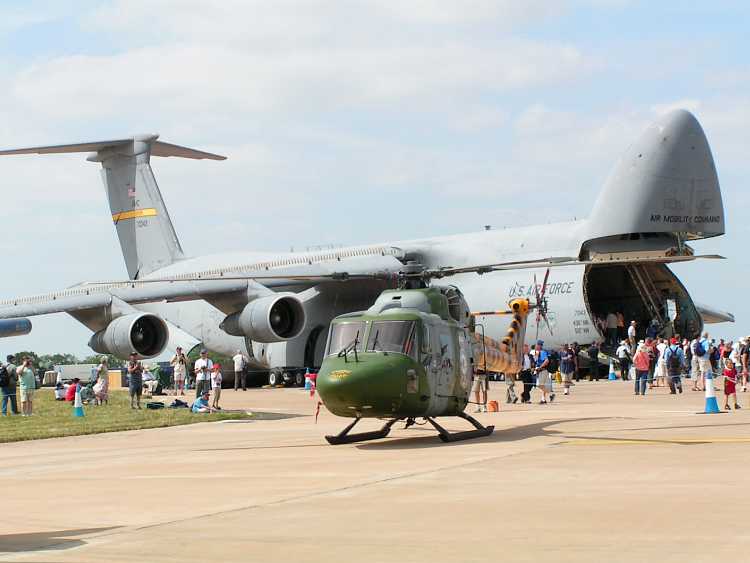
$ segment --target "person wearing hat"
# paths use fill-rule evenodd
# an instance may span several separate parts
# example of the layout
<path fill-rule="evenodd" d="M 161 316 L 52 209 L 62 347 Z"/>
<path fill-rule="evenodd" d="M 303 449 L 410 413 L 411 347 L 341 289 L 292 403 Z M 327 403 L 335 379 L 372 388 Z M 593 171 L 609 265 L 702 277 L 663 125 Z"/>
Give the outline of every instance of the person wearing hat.
<path fill-rule="evenodd" d="M 212 408 L 209 405 L 209 391 L 206 389 L 198 396 L 193 404 L 191 409 L 193 413 L 208 413 L 212 412 Z"/>
<path fill-rule="evenodd" d="M 210 387 L 210 376 L 213 366 L 213 362 L 208 356 L 207 350 L 205 348 L 200 350 L 200 358 L 194 363 L 194 371 L 196 375 L 196 398 L 201 396 L 204 391 L 209 391 Z"/>

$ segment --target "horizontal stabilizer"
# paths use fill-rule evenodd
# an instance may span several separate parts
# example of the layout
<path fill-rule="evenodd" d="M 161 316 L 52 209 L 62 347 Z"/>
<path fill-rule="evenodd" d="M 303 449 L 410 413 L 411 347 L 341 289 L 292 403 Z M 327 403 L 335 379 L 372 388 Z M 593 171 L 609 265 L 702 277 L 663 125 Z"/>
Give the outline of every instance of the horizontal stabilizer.
<path fill-rule="evenodd" d="M 225 156 L 215 154 L 165 142 L 157 141 L 158 134 L 139 135 L 128 138 L 104 141 L 99 141 L 59 145 L 55 145 L 4 150 L 0 150 L 0 155 L 39 154 L 54 154 L 88 152 L 98 152 L 109 150 L 116 153 L 122 151 L 123 154 L 132 155 L 135 143 L 147 143 L 150 147 L 150 154 L 154 156 L 168 157 L 172 156 L 185 158 L 200 159 L 225 160 Z"/>
<path fill-rule="evenodd" d="M 731 313 L 719 310 L 705 304 L 695 303 L 697 309 L 703 319 L 704 323 L 713 324 L 727 322 L 735 322 L 735 316 Z"/>

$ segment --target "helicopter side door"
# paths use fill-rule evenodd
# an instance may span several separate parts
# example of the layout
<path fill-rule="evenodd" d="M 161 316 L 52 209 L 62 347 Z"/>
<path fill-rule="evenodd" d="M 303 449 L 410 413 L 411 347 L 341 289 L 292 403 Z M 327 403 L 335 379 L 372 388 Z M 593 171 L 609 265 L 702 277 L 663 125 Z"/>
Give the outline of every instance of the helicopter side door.
<path fill-rule="evenodd" d="M 455 388 L 455 395 L 463 399 L 467 398 L 469 394 L 474 374 L 473 365 L 473 354 L 471 345 L 467 334 L 465 330 L 461 329 L 457 331 L 458 339 L 458 376 Z"/>
<path fill-rule="evenodd" d="M 437 394 L 441 400 L 440 402 L 447 402 L 453 395 L 455 378 L 456 360 L 456 349 L 453 335 L 449 326 L 441 326 L 438 331 L 439 344 L 438 353 L 439 368 L 437 386 Z"/>

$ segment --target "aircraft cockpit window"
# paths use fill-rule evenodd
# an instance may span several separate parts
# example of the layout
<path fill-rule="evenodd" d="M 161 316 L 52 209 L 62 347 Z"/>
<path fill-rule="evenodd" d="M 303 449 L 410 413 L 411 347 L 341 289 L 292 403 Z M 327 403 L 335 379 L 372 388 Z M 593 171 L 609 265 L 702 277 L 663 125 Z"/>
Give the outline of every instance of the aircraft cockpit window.
<path fill-rule="evenodd" d="M 338 323 L 332 324 L 329 339 L 327 354 L 330 355 L 341 353 L 345 348 L 351 351 L 355 350 L 359 352 L 362 351 L 362 344 L 364 339 L 365 329 L 365 322 L 349 322 L 347 323 Z"/>
<path fill-rule="evenodd" d="M 369 333 L 366 351 L 371 352 L 394 352 L 408 355 L 416 359 L 417 350 L 416 349 L 417 345 L 415 327 L 415 321 L 379 321 L 373 323 Z"/>

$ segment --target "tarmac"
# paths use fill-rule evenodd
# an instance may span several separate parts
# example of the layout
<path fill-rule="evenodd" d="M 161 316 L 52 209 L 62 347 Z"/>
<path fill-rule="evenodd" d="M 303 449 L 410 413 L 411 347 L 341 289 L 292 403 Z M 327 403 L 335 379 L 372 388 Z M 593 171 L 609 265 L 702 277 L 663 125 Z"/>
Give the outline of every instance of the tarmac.
<path fill-rule="evenodd" d="M 444 445 L 429 426 L 395 427 L 388 438 L 370 443 L 329 446 L 323 435 L 337 432 L 349 422 L 322 410 L 316 424 L 314 413 L 317 400 L 301 389 L 224 390 L 221 402 L 225 407 L 299 415 L 278 420 L 214 423 L 7 444 L 0 445 L 0 477 L 3 515 L 0 530 L 0 561 L 60 562 L 161 561 L 366 562 L 588 561 L 748 561 L 749 553 L 747 472 L 750 449 L 750 409 L 703 416 L 704 393 L 687 391 L 674 397 L 663 388 L 635 397 L 631 382 L 580 382 L 566 398 L 559 387 L 556 401 L 548 405 L 506 405 L 504 383 L 491 383 L 490 398 L 501 400 L 500 412 L 475 415 L 481 422 L 497 426 L 490 437 Z M 452 431 L 468 429 L 463 420 L 440 419 Z M 362 429 L 378 427 L 377 421 L 363 421 Z M 740 401 L 750 404 L 750 394 L 739 393 Z"/>

